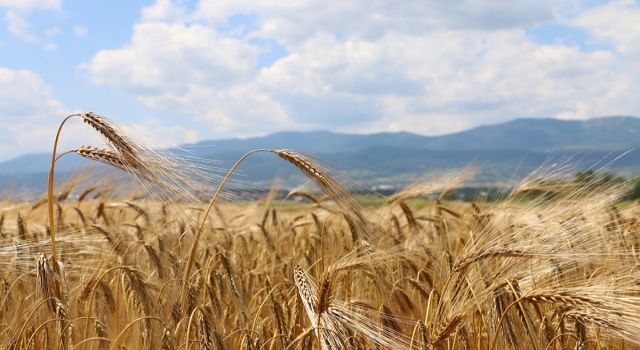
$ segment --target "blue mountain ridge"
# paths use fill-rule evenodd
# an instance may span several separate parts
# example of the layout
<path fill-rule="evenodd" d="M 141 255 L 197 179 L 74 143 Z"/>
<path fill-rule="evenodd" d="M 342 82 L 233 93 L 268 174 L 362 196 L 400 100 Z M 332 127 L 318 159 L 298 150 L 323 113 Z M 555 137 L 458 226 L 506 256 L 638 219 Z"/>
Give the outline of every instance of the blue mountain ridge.
<path fill-rule="evenodd" d="M 350 134 L 325 131 L 293 132 L 279 132 L 265 136 L 242 139 L 228 139 L 204 141 L 171 149 L 175 153 L 216 160 L 218 167 L 228 168 L 246 151 L 257 148 L 286 148 L 306 153 L 360 183 L 397 183 L 410 181 L 428 172 L 461 167 L 471 162 L 479 165 L 482 170 L 476 180 L 483 183 L 503 181 L 523 176 L 550 159 L 573 159 L 576 168 L 587 168 L 640 146 L 640 118 L 613 116 L 586 120 L 530 119 L 520 119 L 498 124 L 481 126 L 464 131 L 440 136 L 425 136 L 407 132 L 364 134 Z M 25 155 L 0 163 L 0 187 L 31 185 L 45 179 L 50 162 L 50 153 Z M 296 171 L 271 155 L 260 155 L 242 165 L 241 171 L 243 180 L 267 182 L 277 175 L 297 177 Z M 634 150 L 611 164 L 611 170 L 626 175 L 634 175 L 640 168 L 640 156 Z M 70 172 L 88 165 L 88 161 L 77 156 L 69 156 L 59 162 L 56 170 L 60 173 Z"/>

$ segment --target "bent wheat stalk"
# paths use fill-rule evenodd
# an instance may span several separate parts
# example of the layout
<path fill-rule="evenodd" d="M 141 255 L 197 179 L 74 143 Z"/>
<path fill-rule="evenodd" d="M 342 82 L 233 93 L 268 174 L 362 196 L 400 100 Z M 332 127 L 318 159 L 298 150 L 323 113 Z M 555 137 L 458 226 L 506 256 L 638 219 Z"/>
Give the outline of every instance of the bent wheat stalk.
<path fill-rule="evenodd" d="M 64 118 L 57 130 L 53 145 L 51 165 L 49 170 L 47 194 L 48 221 L 50 229 L 51 251 L 51 256 L 54 272 L 58 273 L 56 243 L 55 239 L 56 231 L 53 208 L 54 202 L 53 194 L 54 192 L 54 186 L 55 168 L 57 160 L 63 155 L 73 151 L 65 152 L 59 155 L 56 153 L 62 130 L 67 121 L 73 118 L 78 117 L 95 130 L 116 150 L 121 154 L 119 156 L 115 153 L 108 155 L 104 153 L 109 151 L 100 150 L 85 146 L 74 151 L 78 154 L 114 165 L 114 160 L 118 159 L 125 161 L 122 165 L 135 167 L 139 162 L 136 148 L 128 138 L 120 133 L 106 118 L 92 112 L 72 114 Z"/>
<path fill-rule="evenodd" d="M 56 134 L 53 147 L 51 164 L 48 177 L 47 199 L 48 217 L 50 232 L 52 262 L 54 270 L 57 274 L 59 272 L 56 260 L 57 255 L 56 254 L 55 228 L 54 219 L 53 198 L 54 186 L 54 180 L 55 168 L 57 157 L 57 147 L 61 132 L 63 127 L 68 120 L 74 117 L 80 117 L 82 114 L 73 114 L 64 118 L 64 119 L 59 126 Z"/>
<path fill-rule="evenodd" d="M 186 295 L 186 289 L 188 285 L 188 280 L 195 261 L 196 252 L 198 247 L 198 243 L 207 220 L 213 206 L 224 186 L 228 180 L 243 160 L 255 153 L 262 152 L 269 152 L 269 149 L 257 149 L 248 152 L 239 159 L 236 162 L 230 169 L 216 189 L 205 211 L 199 224 L 191 247 L 187 264 L 183 277 L 183 284 L 179 300 L 184 301 L 183 299 Z"/>
<path fill-rule="evenodd" d="M 195 260 L 198 244 L 209 215 L 220 193 L 231 176 L 242 162 L 248 157 L 256 153 L 265 152 L 276 154 L 280 158 L 295 166 L 316 183 L 324 193 L 335 199 L 337 204 L 345 211 L 345 219 L 354 223 L 354 227 L 364 239 L 367 235 L 367 231 L 371 226 L 359 209 L 357 203 L 350 195 L 348 191 L 344 188 L 335 180 L 327 174 L 318 166 L 298 153 L 289 150 L 279 149 L 256 149 L 246 153 L 240 158 L 236 162 L 229 170 L 216 189 L 206 209 L 198 226 L 191 248 L 186 268 L 183 277 L 184 284 L 181 291 L 180 300 L 183 300 L 185 294 L 189 279 Z"/>

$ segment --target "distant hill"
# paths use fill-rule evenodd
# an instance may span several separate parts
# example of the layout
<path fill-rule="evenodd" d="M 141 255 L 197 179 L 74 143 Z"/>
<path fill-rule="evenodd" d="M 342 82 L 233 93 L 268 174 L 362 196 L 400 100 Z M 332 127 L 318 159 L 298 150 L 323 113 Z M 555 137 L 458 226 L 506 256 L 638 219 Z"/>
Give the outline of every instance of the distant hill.
<path fill-rule="evenodd" d="M 366 184 L 384 184 L 399 185 L 414 180 L 427 172 L 461 167 L 471 162 L 478 164 L 482 170 L 477 179 L 477 183 L 497 183 L 521 177 L 550 159 L 572 159 L 577 168 L 586 168 L 640 146 L 640 118 L 630 117 L 608 117 L 582 121 L 547 119 L 519 119 L 500 124 L 483 126 L 460 132 L 441 136 L 431 137 L 404 132 L 361 135 L 337 133 L 325 131 L 301 132 L 281 132 L 262 137 L 238 139 L 211 140 L 183 146 L 172 151 L 179 153 L 189 153 L 198 157 L 218 160 L 220 168 L 228 168 L 246 151 L 257 148 L 286 148 L 304 152 L 357 181 Z M 28 186 L 44 182 L 50 161 L 50 154 L 30 154 L 0 163 L 0 188 Z M 267 183 L 277 174 L 293 178 L 300 177 L 296 171 L 271 155 L 261 155 L 242 165 L 240 179 Z M 626 175 L 635 174 L 640 168 L 640 155 L 634 150 L 612 164 L 611 169 Z M 76 156 L 72 156 L 60 161 L 57 171 L 64 173 L 86 166 L 89 162 Z"/>
<path fill-rule="evenodd" d="M 550 119 L 519 119 L 499 124 L 482 126 L 456 133 L 432 137 L 405 132 L 389 133 L 380 133 L 364 135 L 335 133 L 327 131 L 301 132 L 280 132 L 263 137 L 206 141 L 187 146 L 193 149 L 213 147 L 225 151 L 275 147 L 288 148 L 312 152 L 328 153 L 361 150 L 366 148 L 378 146 L 391 146 L 401 148 L 416 148 L 448 150 L 499 149 L 514 149 L 534 151 L 591 150 L 625 150 L 640 147 L 640 118 L 632 117 L 618 117 L 614 116 L 583 121 Z"/>
<path fill-rule="evenodd" d="M 585 120 L 587 121 L 547 119 L 518 119 L 501 124 L 482 126 L 458 133 L 429 138 L 422 147 L 433 149 L 520 149 L 534 151 L 553 151 L 588 150 L 625 150 L 640 147 L 640 118 L 632 117 L 608 117 Z"/>

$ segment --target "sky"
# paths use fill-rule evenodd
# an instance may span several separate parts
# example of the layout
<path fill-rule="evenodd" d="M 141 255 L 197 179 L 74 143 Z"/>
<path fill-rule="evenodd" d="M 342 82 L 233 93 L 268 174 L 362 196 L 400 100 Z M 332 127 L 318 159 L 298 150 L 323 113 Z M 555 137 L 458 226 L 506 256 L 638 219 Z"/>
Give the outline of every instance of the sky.
<path fill-rule="evenodd" d="M 524 117 L 578 119 L 617 115 L 640 115 L 640 1 L 472 0 L 450 1 L 428 0 L 356 0 L 328 2 L 324 0 L 169 0 L 144 1 L 0 0 L 0 162 L 27 153 L 49 151 L 58 125 L 67 113 L 93 111 L 140 131 L 161 147 L 212 139 L 256 136 L 284 130 L 326 130 L 357 133 L 407 131 L 433 136 Z M 64 147 L 92 141 L 88 128 L 75 122 L 63 131 Z"/>

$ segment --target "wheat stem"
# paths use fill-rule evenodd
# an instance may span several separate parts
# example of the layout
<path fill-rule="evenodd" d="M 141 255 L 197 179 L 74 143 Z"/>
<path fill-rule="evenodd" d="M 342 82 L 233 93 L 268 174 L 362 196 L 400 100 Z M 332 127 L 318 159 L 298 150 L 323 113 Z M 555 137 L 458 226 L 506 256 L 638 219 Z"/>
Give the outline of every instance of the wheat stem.
<path fill-rule="evenodd" d="M 56 229 L 54 220 L 53 200 L 55 167 L 57 159 L 57 148 L 62 129 L 67 121 L 72 118 L 81 116 L 81 114 L 73 114 L 64 118 L 58 127 L 53 146 L 52 157 L 48 178 L 47 198 L 48 218 L 50 231 L 51 249 L 51 257 L 53 266 L 53 270 L 57 273 L 59 273 L 59 268 L 56 259 L 56 243 L 55 239 Z"/>
<path fill-rule="evenodd" d="M 183 284 L 179 300 L 183 301 L 187 285 L 188 285 L 189 277 L 195 261 L 196 252 L 198 247 L 199 240 L 212 208 L 219 194 L 228 180 L 238 167 L 246 158 L 255 153 L 262 152 L 271 152 L 267 149 L 256 149 L 246 153 L 232 166 L 216 189 L 204 213 L 198 226 L 190 252 L 186 268 L 183 277 Z"/>

